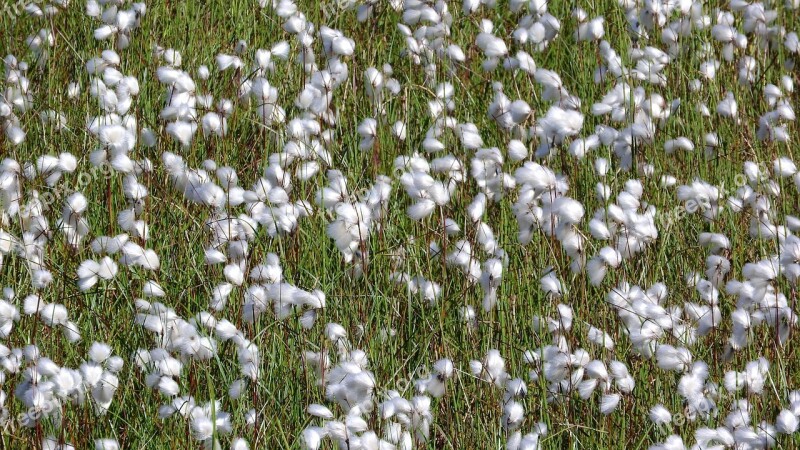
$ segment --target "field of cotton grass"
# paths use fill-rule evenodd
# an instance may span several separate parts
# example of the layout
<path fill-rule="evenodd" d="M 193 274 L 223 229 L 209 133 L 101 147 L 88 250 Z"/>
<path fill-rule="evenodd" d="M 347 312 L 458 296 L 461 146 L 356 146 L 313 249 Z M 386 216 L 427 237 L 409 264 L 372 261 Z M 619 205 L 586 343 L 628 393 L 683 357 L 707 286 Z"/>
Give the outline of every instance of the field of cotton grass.
<path fill-rule="evenodd" d="M 800 69 L 800 1 L 585 0 L 570 3 L 539 0 L 332 0 L 250 0 L 214 1 L 41 0 L 4 3 L 0 22 L 3 61 L 0 106 L 0 449 L 405 449 L 751 449 L 800 447 L 800 368 L 797 290 L 800 268 L 800 154 L 795 120 Z"/>

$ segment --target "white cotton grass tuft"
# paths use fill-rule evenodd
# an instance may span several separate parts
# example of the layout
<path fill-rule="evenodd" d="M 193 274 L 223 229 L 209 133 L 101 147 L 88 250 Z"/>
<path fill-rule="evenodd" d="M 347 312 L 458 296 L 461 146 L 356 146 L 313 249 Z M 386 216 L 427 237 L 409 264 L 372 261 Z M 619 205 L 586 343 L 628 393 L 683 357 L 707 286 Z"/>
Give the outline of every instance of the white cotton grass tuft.
<path fill-rule="evenodd" d="M 622 397 L 618 394 L 607 394 L 602 397 L 600 405 L 600 412 L 605 415 L 609 415 L 616 410 Z"/>

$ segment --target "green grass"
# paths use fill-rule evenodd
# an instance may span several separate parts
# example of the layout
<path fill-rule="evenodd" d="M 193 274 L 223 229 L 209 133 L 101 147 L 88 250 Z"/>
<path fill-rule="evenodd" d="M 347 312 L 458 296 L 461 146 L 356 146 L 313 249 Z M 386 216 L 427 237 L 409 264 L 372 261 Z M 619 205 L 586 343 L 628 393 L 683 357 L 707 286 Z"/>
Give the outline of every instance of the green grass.
<path fill-rule="evenodd" d="M 674 414 L 683 410 L 675 375 L 658 370 L 654 362 L 636 356 L 605 296 L 622 279 L 645 288 L 660 280 L 670 287 L 670 305 L 697 298 L 683 280 L 687 272 L 704 270 L 705 253 L 695 239 L 701 231 L 723 232 L 733 242 L 731 277 L 741 278 L 741 266 L 777 252 L 776 243 L 751 239 L 745 216 L 726 211 L 712 224 L 692 215 L 661 231 L 657 242 L 593 288 L 584 276 L 570 273 L 568 257 L 543 233 L 524 246 L 517 242 L 517 226 L 511 207 L 517 192 L 490 206 L 487 219 L 510 262 L 500 289 L 498 309 L 479 316 L 479 328 L 469 332 L 458 315 L 464 304 L 480 309 L 481 289 L 426 254 L 426 242 L 441 234 L 437 215 L 418 223 L 405 216 L 408 198 L 396 179 L 382 232 L 370 238 L 370 267 L 362 279 L 350 277 L 333 242 L 324 234 L 327 221 L 321 210 L 301 222 L 295 236 L 272 240 L 261 229 L 251 248 L 254 265 L 270 252 L 279 254 L 287 281 L 305 289 L 321 289 L 328 297 L 315 328 L 305 331 L 294 317 L 282 322 L 265 313 L 253 326 L 241 322 L 242 288 L 236 288 L 221 317 L 233 321 L 261 348 L 261 377 L 238 401 L 227 398 L 227 386 L 239 376 L 233 346 L 221 343 L 218 357 L 207 363 L 189 362 L 180 381 L 182 395 L 193 395 L 199 403 L 217 399 L 234 418 L 234 433 L 220 439 L 224 449 L 235 435 L 245 437 L 253 448 L 299 448 L 301 431 L 312 422 L 304 410 L 310 403 L 326 403 L 323 391 L 303 365 L 303 351 L 324 349 L 324 323 L 338 322 L 348 330 L 353 346 L 367 352 L 379 388 L 391 389 L 440 358 L 452 358 L 458 371 L 443 398 L 434 400 L 430 448 L 504 448 L 506 438 L 500 424 L 502 392 L 470 376 L 467 361 L 482 358 L 490 348 L 500 349 L 511 375 L 528 380 L 522 352 L 547 344 L 550 336 L 533 332 L 533 315 L 554 315 L 557 302 L 540 292 L 538 280 L 551 265 L 563 281 L 577 320 L 570 344 L 589 348 L 586 322 L 611 332 L 618 345 L 614 352 L 591 351 L 594 358 L 625 360 L 636 379 L 636 389 L 609 418 L 599 415 L 599 397 L 548 405 L 543 382 L 530 381 L 523 434 L 540 420 L 549 426 L 544 448 L 645 448 L 667 437 L 646 419 L 650 406 L 663 402 Z M 255 1 L 168 1 L 152 2 L 128 49 L 120 52 L 122 73 L 136 76 L 142 88 L 131 109 L 141 125 L 161 132 L 156 149 L 136 148 L 131 157 L 152 159 L 157 170 L 142 180 L 150 191 L 144 215 L 152 233 L 148 246 L 161 255 L 161 269 L 153 274 L 122 268 L 115 279 L 83 293 L 77 289 L 76 266 L 92 255 L 87 247 L 73 254 L 57 232 L 45 258 L 55 282 L 42 294 L 45 301 L 65 304 L 83 337 L 74 346 L 30 317 L 23 317 L 4 346 L 17 347 L 34 343 L 59 365 L 78 367 L 93 341 L 107 342 L 126 362 L 109 414 L 99 417 L 88 405 L 64 407 L 64 428 L 22 429 L 13 420 L 1 434 L 2 448 L 39 448 L 40 437 L 52 434 L 80 448 L 89 448 L 95 438 L 114 437 L 126 449 L 200 448 L 182 419 L 158 420 L 158 407 L 166 400 L 146 386 L 130 355 L 137 349 L 155 347 L 153 336 L 134 323 L 134 303 L 147 279 L 155 278 L 168 292 L 164 302 L 186 319 L 206 309 L 215 284 L 223 279 L 220 267 L 205 267 L 201 254 L 210 237 L 203 225 L 211 211 L 185 201 L 163 172 L 161 152 L 177 152 L 194 168 L 208 158 L 237 169 L 243 187 L 249 187 L 284 142 L 282 126 L 262 127 L 252 109 L 237 104 L 225 139 L 196 137 L 192 146 L 184 150 L 168 138 L 158 117 L 165 91 L 154 75 L 160 63 L 151 56 L 154 44 L 182 52 L 184 69 L 193 74 L 202 63 L 212 68 L 212 77 L 197 88 L 218 98 L 236 98 L 237 85 L 230 72 L 216 73 L 214 55 L 231 52 L 239 38 L 249 43 L 244 60 L 249 66 L 254 50 L 290 39 L 293 57 L 298 48 L 269 9 L 261 10 Z M 417 151 L 431 122 L 426 105 L 432 97 L 422 70 L 400 55 L 405 44 L 396 27 L 401 15 L 381 6 L 372 22 L 358 24 L 354 12 L 342 12 L 325 23 L 315 2 L 301 1 L 298 5 L 314 23 L 340 29 L 356 41 L 356 55 L 348 60 L 349 78 L 334 95 L 339 121 L 331 150 L 335 167 L 347 175 L 351 192 L 370 186 L 375 174 L 391 174 L 394 157 Z M 671 173 L 684 185 L 696 177 L 731 186 L 745 159 L 769 163 L 778 156 L 800 157 L 796 145 L 764 144 L 754 139 L 758 117 L 769 109 L 762 97 L 763 86 L 791 73 L 771 61 L 782 56 L 754 52 L 763 71 L 753 88 L 736 84 L 736 64 L 722 61 L 718 79 L 696 94 L 688 91 L 688 81 L 698 76 L 699 62 L 693 51 L 712 38 L 708 29 L 682 41 L 685 54 L 667 67 L 668 86 L 645 90 L 684 101 L 675 117 L 658 130 L 655 142 L 637 148 L 637 161 L 653 163 L 657 174 Z M 28 162 L 41 155 L 69 151 L 79 158 L 79 169 L 60 182 L 74 187 L 79 173 L 89 171 L 93 138 L 85 130 L 86 118 L 99 112 L 89 93 L 85 62 L 107 47 L 91 37 L 97 23 L 83 15 L 83 4 L 77 1 L 52 19 L 0 16 L 0 44 L 4 52 L 32 62 L 23 39 L 43 27 L 53 28 L 56 42 L 46 62 L 29 70 L 35 108 L 20 117 L 28 139 L 17 148 L 0 139 L 0 156 Z M 462 18 L 459 2 L 450 2 L 456 20 L 450 37 L 467 52 L 467 61 L 452 81 L 440 66 L 437 81 L 451 81 L 456 89 L 456 119 L 477 124 L 486 145 L 505 149 L 510 136 L 492 124 L 485 111 L 492 98 L 491 81 L 501 81 L 509 98 L 527 100 L 538 119 L 548 108 L 534 79 L 501 70 L 484 74 L 475 41 L 479 16 Z M 763 354 L 772 362 L 771 384 L 754 408 L 753 419 L 773 421 L 791 389 L 800 387 L 800 373 L 794 335 L 788 346 L 777 348 L 767 328 L 758 328 L 751 346 L 726 363 L 718 362 L 728 331 L 727 324 L 691 348 L 696 358 L 709 362 L 714 380 Z M 551 2 L 550 11 L 563 22 L 561 36 L 543 53 L 531 53 L 539 66 L 560 73 L 568 90 L 583 100 L 584 136 L 607 118 L 590 116 L 589 110 L 614 84 L 593 84 L 591 75 L 599 60 L 596 44 L 573 42 L 568 2 Z M 363 89 L 365 68 L 390 63 L 403 86 L 400 95 L 386 98 L 386 115 L 379 133 L 380 161 L 375 167 L 369 154 L 358 150 L 357 124 L 373 114 Z M 96 179 L 82 190 L 91 203 L 86 214 L 94 236 L 120 233 L 115 217 L 124 204 L 122 177 L 118 175 Z M 584 202 L 588 217 L 600 205 L 594 195 L 595 174 L 591 164 L 595 156 L 613 157 L 604 148 L 583 161 L 557 156 L 547 164 L 570 177 L 570 196 Z M 630 46 L 623 10 L 612 0 L 581 2 L 591 18 L 602 13 L 606 19 L 606 37 L 627 64 Z M 304 83 L 303 72 L 292 62 L 277 62 L 277 72 L 269 76 L 290 119 L 297 111 L 292 102 Z M 392 270 L 420 274 L 441 284 L 443 294 L 434 308 L 388 280 Z M 22 259 L 9 257 L 0 271 L 0 286 L 15 287 L 19 301 L 31 292 L 29 274 Z M 742 126 L 715 117 L 701 117 L 693 107 L 704 100 L 712 110 L 729 89 L 739 101 Z M 664 212 L 678 204 L 674 189 L 661 189 L 656 176 L 644 179 L 644 199 Z M 464 209 L 478 189 L 472 181 L 463 184 L 444 213 L 468 229 Z M 795 214 L 800 205 L 796 189 L 787 182 L 774 207 L 783 214 Z M 503 3 L 491 13 L 498 37 L 515 29 L 516 19 Z M 66 113 L 69 128 L 58 132 L 40 122 L 37 111 L 51 108 Z M 663 155 L 664 140 L 687 135 L 698 147 L 693 153 Z M 310 200 L 326 182 L 323 171 L 310 182 L 297 182 L 291 198 Z M 716 158 L 703 157 L 702 135 L 716 131 L 722 144 Z M 10 396 L 6 402 L 12 418 L 23 411 L 13 394 L 15 376 L 9 375 L 0 388 Z M 613 167 L 606 182 L 618 193 L 626 180 L 639 176 Z M 389 125 L 398 119 L 408 122 L 408 139 L 402 144 L 391 136 Z M 797 17 L 779 7 L 779 20 L 789 30 L 797 30 Z M 253 407 L 260 413 L 258 428 L 245 427 L 243 414 Z M 84 88 L 78 100 L 68 100 L 65 86 L 75 80 Z M 734 308 L 735 298 L 723 295 L 720 306 L 726 319 Z M 60 214 L 63 194 L 47 213 L 52 227 Z M 467 163 L 470 156 L 447 137 L 448 149 Z M 698 423 L 674 427 L 689 442 Z M 592 256 L 603 244 L 589 240 L 586 254 Z M 26 184 L 26 190 L 49 191 L 38 182 Z M 784 438 L 779 444 L 790 449 L 800 444 Z M 398 265 L 392 257 L 402 250 L 407 257 Z M 503 169 L 511 174 L 519 164 L 507 162 Z M 724 414 L 702 426 L 719 426 Z M 19 234 L 19 222 L 10 224 L 7 231 Z M 796 143 L 797 125 L 789 125 Z M 661 45 L 656 36 L 648 44 Z"/>

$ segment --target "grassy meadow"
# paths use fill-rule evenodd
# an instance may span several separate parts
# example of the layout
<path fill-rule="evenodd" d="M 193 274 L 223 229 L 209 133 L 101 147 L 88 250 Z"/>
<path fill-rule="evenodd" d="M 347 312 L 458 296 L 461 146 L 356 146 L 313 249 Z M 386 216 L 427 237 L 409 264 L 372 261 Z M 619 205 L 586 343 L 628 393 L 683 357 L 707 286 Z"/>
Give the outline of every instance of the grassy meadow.
<path fill-rule="evenodd" d="M 102 342 L 124 360 L 112 401 L 104 414 L 86 387 L 82 401 L 61 399 L 59 413 L 26 427 L 18 417 L 30 409 L 18 394 L 36 361 L 25 360 L 15 372 L 4 364 L 0 387 L 4 419 L 0 448 L 94 448 L 98 439 L 114 439 L 122 449 L 230 448 L 239 436 L 253 449 L 310 448 L 304 430 L 325 423 L 308 412 L 308 405 L 325 404 L 341 422 L 349 412 L 328 395 L 306 352 L 330 354 L 332 369 L 349 350 L 362 349 L 375 383 L 371 389 L 375 406 L 394 393 L 411 400 L 436 361 L 449 358 L 453 366 L 443 396 L 430 398 L 429 437 L 413 439 L 413 448 L 446 449 L 538 448 L 509 445 L 517 428 L 525 436 L 540 422 L 548 428 L 536 445 L 542 448 L 647 449 L 676 434 L 690 449 L 700 428 L 726 427 L 726 417 L 738 399 L 747 398 L 754 435 L 789 405 L 789 392 L 800 388 L 797 325 L 789 325 L 788 338 L 766 323 L 748 329 L 748 345 L 732 353 L 726 349 L 740 300 L 725 288 L 728 280 L 745 280 L 745 266 L 783 253 L 788 238 L 752 234 L 753 210 L 734 211 L 725 201 L 746 185 L 760 189 L 774 179 L 766 215 L 790 235 L 800 202 L 794 179 L 771 174 L 776 158 L 798 159 L 796 122 L 786 121 L 789 142 L 758 138 L 759 119 L 775 107 L 764 95 L 766 85 L 780 86 L 785 104 L 797 106 L 797 95 L 781 84 L 783 76 L 797 83 L 798 72 L 785 45 L 760 47 L 755 31 L 728 62 L 712 32 L 719 11 L 731 11 L 729 2 L 696 2 L 711 23 L 682 37 L 663 72 L 663 86 L 628 75 L 595 80 L 595 70 L 605 63 L 598 40 L 576 41 L 574 7 L 582 7 L 589 18 L 604 17 L 604 39 L 629 69 L 637 66 L 632 54 L 649 46 L 668 51 L 659 31 L 633 40 L 623 1 L 548 2 L 547 11 L 561 22 L 559 34 L 540 52 L 511 38 L 528 8 L 516 13 L 508 0 L 464 14 L 461 2 L 446 2 L 453 19 L 445 39 L 463 49 L 463 63 L 437 55 L 428 69 L 408 56 L 407 41 L 397 25 L 409 19 L 389 1 L 378 0 L 368 21 L 358 22 L 356 6 L 296 0 L 296 7 L 314 27 L 316 64 L 321 71 L 328 64 L 320 29 L 324 24 L 354 40 L 354 53 L 341 57 L 348 70 L 329 100 L 337 120 L 331 125 L 302 109 L 295 101 L 313 75 L 295 61 L 304 48 L 273 7 L 254 1 L 149 1 L 127 48 L 119 50 L 118 72 L 138 79 L 139 90 L 126 114 L 136 130 L 151 129 L 157 139 L 152 147 L 139 140 L 128 154 L 133 161 L 151 160 L 153 168 L 135 175 L 148 194 L 135 215 L 149 227 L 149 236 L 129 238 L 160 256 L 156 271 L 120 264 L 116 276 L 81 290 L 79 268 L 85 260 L 100 258 L 89 245 L 94 238 L 129 233 L 120 226 L 119 214 L 132 206 L 125 193 L 126 173 L 94 165 L 89 156 L 101 144 L 86 123 L 107 112 L 90 92 L 93 81 L 86 64 L 120 39 L 96 40 L 100 19 L 86 16 L 86 4 L 74 0 L 50 17 L 6 11 L 0 18 L 2 52 L 26 63 L 32 107 L 15 113 L 26 137 L 19 145 L 0 137 L 0 159 L 34 163 L 43 155 L 73 154 L 78 165 L 51 187 L 42 176 L 19 177 L 22 205 L 38 193 L 49 228 L 41 264 L 53 279 L 39 288 L 24 250 L 4 252 L 0 270 L 0 287 L 12 287 L 19 315 L 6 339 L 0 339 L 0 360 L 31 344 L 58 366 L 77 369 L 87 360 L 92 342 Z M 215 206 L 188 200 L 164 165 L 164 152 L 178 154 L 189 168 L 202 168 L 206 160 L 235 169 L 241 187 L 249 190 L 292 139 L 288 123 L 298 116 L 315 120 L 332 135 L 323 143 L 331 158 L 310 178 L 293 177 L 288 198 L 313 205 L 313 214 L 299 218 L 293 231 L 273 236 L 261 225 L 248 240 L 243 283 L 234 283 L 226 304 L 217 312 L 208 307 L 218 285 L 226 280 L 225 264 L 207 264 L 212 224 L 224 214 L 250 214 L 247 205 Z M 718 253 L 730 263 L 714 301 L 722 320 L 687 345 L 668 330 L 653 345 L 686 346 L 694 361 L 708 363 L 708 380 L 717 382 L 716 414 L 692 418 L 678 384 L 688 370 L 664 370 L 655 356 L 642 355 L 608 296 L 624 283 L 647 290 L 657 282 L 667 286 L 666 307 L 703 302 L 695 284 L 704 276 L 709 252 L 697 239 L 701 233 L 723 233 L 731 245 Z M 657 237 L 617 265 L 596 285 L 583 269 L 572 270 L 573 258 L 555 233 L 537 228 L 529 242 L 521 244 L 515 206 L 524 184 L 517 170 L 533 161 L 566 178 L 569 188 L 564 194 L 580 203 L 585 211 L 573 227 L 583 237 L 581 253 L 589 260 L 608 244 L 590 234 L 589 219 L 615 201 L 630 179 L 641 181 L 641 209 L 652 204 Z M 550 381 L 527 362 L 526 351 L 535 351 L 559 339 L 573 351 L 584 347 L 595 361 L 623 361 L 636 385 L 610 414 L 600 413 L 601 387 L 586 400 L 571 391 L 552 402 Z M 534 157 L 540 138 L 530 135 L 553 105 L 533 75 L 518 69 L 484 71 L 485 52 L 475 42 L 485 19 L 493 21 L 493 34 L 506 42 L 509 57 L 525 49 L 539 67 L 560 74 L 564 89 L 581 100 L 582 128 L 541 158 Z M 422 150 L 427 131 L 441 119 L 431 115 L 430 104 L 441 82 L 452 84 L 454 107 L 440 115 L 478 127 L 483 148 L 497 147 L 503 156 L 502 171 L 517 181 L 487 203 L 481 221 L 488 225 L 502 254 L 487 252 L 467 207 L 485 189 L 474 179 L 474 149 L 466 148 L 457 133 L 443 132 L 439 138 L 445 149 L 435 154 Z M 632 168 L 625 168 L 611 145 L 600 145 L 580 159 L 569 151 L 572 140 L 592 134 L 599 124 L 623 129 L 645 112 L 628 110 L 620 123 L 591 109 L 621 81 L 662 96 L 673 114 L 657 121 L 653 137 L 632 142 Z M 231 322 L 259 351 L 256 377 L 243 376 L 236 345 L 198 324 L 199 334 L 216 339 L 214 355 L 204 359 L 184 355 L 136 321 L 140 299 L 164 304 L 186 322 L 204 311 Z M 154 45 L 179 51 L 182 69 L 195 79 L 194 93 L 213 96 L 212 108 L 196 104 L 198 118 L 214 108 L 220 98 L 232 101 L 225 136 L 204 135 L 201 127 L 187 146 L 169 135 L 162 112 L 170 94 L 158 76 L 165 59 L 154 56 Z M 350 193 L 366 193 L 379 175 L 388 175 L 391 193 L 348 263 L 328 231 L 337 214 L 316 201 L 331 168 L 342 171 Z M 174 398 L 148 385 L 148 372 L 136 365 L 137 349 L 167 348 L 184 366 L 174 378 L 181 396 L 192 396 L 197 405 L 218 400 L 230 419 L 230 430 L 213 429 L 211 439 L 201 440 L 191 415 L 159 418 L 160 409 Z M 268 308 L 254 321 L 245 320 L 249 271 L 272 253 L 278 256 L 284 283 L 326 295 L 312 327 L 303 326 L 300 305 L 283 319 Z M 463 166 L 464 177 L 430 216 L 416 221 L 407 212 L 414 201 L 404 188 L 396 158 L 417 153 L 430 160 L 451 153 Z M 263 75 L 275 89 L 286 119 L 265 123 L 240 89 L 257 77 L 252 69 L 256 49 L 269 49 L 282 40 L 290 45 L 287 61 L 273 56 L 274 68 Z M 486 312 L 482 285 L 429 246 L 433 242 L 450 253 L 459 239 L 471 242 L 480 270 L 489 258 L 505 260 L 495 306 Z M 514 398 L 525 410 L 519 426 L 507 424 L 504 390 L 470 371 L 470 361 L 480 361 L 494 348 L 503 356 L 507 377 L 525 380 L 527 393 Z M 697 179 L 719 188 L 722 210 L 711 219 L 687 211 L 677 188 Z M 81 336 L 75 343 L 36 314 L 25 314 L 25 298 L 33 293 L 44 302 L 64 305 Z M 726 374 L 762 357 L 770 362 L 762 393 L 730 392 L 723 387 Z M 487 110 L 495 99 L 493 83 L 501 83 L 506 96 L 528 102 L 530 114 L 509 130 L 499 126 Z M 65 202 L 75 190 L 85 195 L 88 234 L 73 247 L 62 233 Z M 389 64 L 399 85 L 397 93 L 384 92 L 378 104 L 366 94 L 365 70 Z M 3 196 L 0 230 L 22 242 L 32 220 L 7 211 L 9 200 Z M 394 272 L 437 282 L 440 292 L 433 303 L 394 279 Z M 800 29 L 798 14 L 779 1 L 764 2 L 785 34 Z M 559 317 L 559 304 L 570 305 L 574 318 L 565 331 L 552 333 L 535 318 Z M 796 308 L 796 286 L 782 274 L 764 282 Z M 389 421 L 376 412 L 363 411 L 364 428 L 384 438 Z M 368 117 L 378 120 L 373 145 L 360 149 L 359 125 Z M 758 63 L 755 79 L 746 85 L 739 82 L 740 59 L 748 54 Z M 730 91 L 739 103 L 735 120 L 716 113 L 716 107 Z M 215 56 L 236 54 L 242 40 L 241 67 L 220 71 Z M 53 43 L 34 53 L 25 38 L 48 29 Z M 608 333 L 616 345 L 607 349 L 586 339 L 591 326 Z M 531 155 L 517 162 L 507 154 L 510 140 L 521 139 Z M 648 416 L 657 403 L 672 413 L 672 423 L 658 426 Z M 694 143 L 692 151 L 664 152 L 665 143 L 682 136 Z M 741 176 L 748 160 L 766 169 L 762 183 Z M 341 324 L 348 338 L 335 343 L 325 334 L 327 323 Z M 773 434 L 778 448 L 797 448 L 798 434 Z M 562 283 L 558 295 L 544 290 L 539 280 L 550 273 Z M 713 79 L 704 78 L 699 66 L 711 58 L 720 62 Z M 64 114 L 63 128 L 39 118 L 48 109 Z M 163 287 L 163 298 L 143 295 L 149 280 Z M 404 121 L 407 135 L 403 141 L 391 133 L 394 122 Z M 608 201 L 595 195 L 599 181 L 611 188 Z M 720 144 L 706 152 L 705 135 L 714 132 Z M 596 171 L 595 159 L 606 158 L 609 168 L 605 176 Z M 246 379 L 242 392 L 231 399 L 229 386 Z M 736 10 L 734 28 L 744 27 L 746 11 Z M 740 448 L 760 448 L 733 431 Z M 459 233 L 445 233 L 445 218 L 460 226 Z M 319 448 L 347 448 L 326 437 Z M 464 320 L 465 306 L 475 308 L 474 324 Z M 0 84 L 8 99 L 12 84 L 7 75 Z M 211 71 L 208 80 L 196 75 L 203 64 Z M 70 97 L 68 84 L 80 85 L 80 93 Z M 696 105 L 708 105 L 707 116 Z"/>

